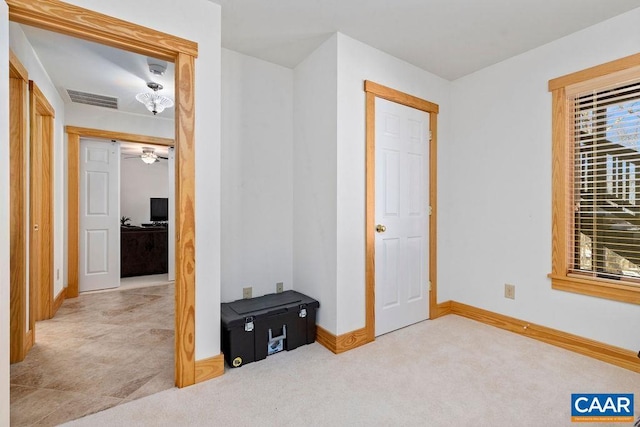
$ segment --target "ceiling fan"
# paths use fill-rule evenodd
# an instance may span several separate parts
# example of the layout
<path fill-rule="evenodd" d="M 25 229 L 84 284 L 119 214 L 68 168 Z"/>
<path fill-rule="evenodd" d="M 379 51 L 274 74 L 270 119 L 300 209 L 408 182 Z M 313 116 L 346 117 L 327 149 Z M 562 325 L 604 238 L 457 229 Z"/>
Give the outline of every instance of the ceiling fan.
<path fill-rule="evenodd" d="M 156 154 L 154 148 L 146 147 L 142 147 L 142 154 L 130 157 L 126 157 L 125 159 L 136 158 L 140 158 L 144 163 L 148 164 L 152 164 L 161 160 L 159 159 L 165 160 L 169 159 L 166 157 L 160 156 Z"/>

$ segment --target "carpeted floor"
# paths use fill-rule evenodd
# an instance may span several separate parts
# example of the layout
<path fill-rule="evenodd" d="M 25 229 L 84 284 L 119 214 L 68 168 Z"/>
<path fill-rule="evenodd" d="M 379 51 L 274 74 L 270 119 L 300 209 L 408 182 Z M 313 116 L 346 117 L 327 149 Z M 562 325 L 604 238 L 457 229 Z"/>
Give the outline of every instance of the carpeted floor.
<path fill-rule="evenodd" d="M 65 300 L 54 319 L 36 323 L 36 343 L 23 362 L 11 365 L 10 372 L 11 426 L 37 425 L 41 426 L 54 425 L 174 387 L 174 287 L 172 283 L 159 286 L 133 287 L 129 289 L 79 295 L 77 299 Z"/>
<path fill-rule="evenodd" d="M 571 426 L 570 411 L 571 393 L 582 392 L 605 393 L 636 393 L 636 416 L 640 415 L 640 375 L 608 364 L 480 323 L 452 315 L 432 321 L 426 321 L 380 337 L 373 343 L 340 355 L 334 355 L 317 343 L 271 356 L 265 360 L 227 371 L 222 377 L 181 390 L 174 388 L 71 422 L 69 426 L 430 426 Z"/>

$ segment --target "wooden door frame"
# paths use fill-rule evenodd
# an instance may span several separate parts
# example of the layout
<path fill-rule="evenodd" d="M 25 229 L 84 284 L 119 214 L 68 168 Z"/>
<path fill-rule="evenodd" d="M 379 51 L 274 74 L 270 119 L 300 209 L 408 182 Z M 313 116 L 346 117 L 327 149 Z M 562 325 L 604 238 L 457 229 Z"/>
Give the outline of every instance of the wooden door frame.
<path fill-rule="evenodd" d="M 437 304 L 437 116 L 439 112 L 439 105 L 394 89 L 366 80 L 364 86 L 366 97 L 366 216 L 365 224 L 366 230 L 365 243 L 366 247 L 365 274 L 365 305 L 366 309 L 365 322 L 365 329 L 367 341 L 375 341 L 375 177 L 375 101 L 376 97 L 380 98 L 426 112 L 429 116 L 431 139 L 429 146 L 429 201 L 431 209 L 429 220 L 429 280 L 430 284 L 429 303 L 429 318 L 434 319 L 444 314 L 444 309 Z"/>
<path fill-rule="evenodd" d="M 175 104 L 176 184 L 176 215 L 175 346 L 175 385 L 181 388 L 196 383 L 195 338 L 195 131 L 195 62 L 198 52 L 197 43 L 56 0 L 5 0 L 9 8 L 9 20 L 16 22 L 76 37 L 121 49 L 174 62 L 176 95 Z"/>
<path fill-rule="evenodd" d="M 65 132 L 67 136 L 67 169 L 68 173 L 67 228 L 68 280 L 66 297 L 71 298 L 77 297 L 79 293 L 79 206 L 80 196 L 79 191 L 80 185 L 80 138 L 93 138 L 105 140 L 105 143 L 113 141 L 122 141 L 143 144 L 158 145 L 174 147 L 175 143 L 173 139 L 95 129 L 71 126 L 65 126 Z"/>
<path fill-rule="evenodd" d="M 28 107 L 28 72 L 13 52 L 9 50 L 10 100 L 9 114 L 10 118 L 10 308 L 10 364 L 22 361 L 33 344 L 33 327 L 34 323 L 33 304 L 29 305 L 29 313 L 27 313 L 27 302 L 29 296 L 27 292 L 27 264 L 28 206 L 27 197 L 28 143 L 27 139 Z"/>
<path fill-rule="evenodd" d="M 29 230 L 30 252 L 29 260 L 37 260 L 29 263 L 29 301 L 35 312 L 35 320 L 45 320 L 53 317 L 54 307 L 53 271 L 53 152 L 55 111 L 38 86 L 34 81 L 29 80 L 30 171 L 30 209 L 30 226 Z M 38 266 L 39 275 L 35 275 L 35 266 Z M 39 256 L 31 256 L 36 249 Z M 36 187 L 35 182 L 40 183 Z"/>

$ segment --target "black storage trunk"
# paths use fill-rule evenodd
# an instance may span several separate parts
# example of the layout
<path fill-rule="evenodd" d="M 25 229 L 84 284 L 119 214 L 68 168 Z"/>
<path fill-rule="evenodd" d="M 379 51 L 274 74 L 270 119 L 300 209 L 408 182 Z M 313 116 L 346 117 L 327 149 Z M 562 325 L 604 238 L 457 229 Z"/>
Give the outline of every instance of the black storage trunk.
<path fill-rule="evenodd" d="M 316 311 L 319 306 L 319 302 L 307 296 L 295 291 L 290 290 L 285 292 L 249 299 L 244 299 L 221 304 L 222 335 L 222 350 L 229 366 L 236 367 L 255 361 L 264 359 L 269 355 L 282 350 L 292 350 L 302 345 L 314 343 L 316 335 Z"/>

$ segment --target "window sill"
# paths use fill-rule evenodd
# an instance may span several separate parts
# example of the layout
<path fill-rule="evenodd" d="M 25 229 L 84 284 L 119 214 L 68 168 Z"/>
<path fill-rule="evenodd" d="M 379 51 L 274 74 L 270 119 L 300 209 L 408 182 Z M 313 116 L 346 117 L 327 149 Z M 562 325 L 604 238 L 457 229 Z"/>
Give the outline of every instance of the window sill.
<path fill-rule="evenodd" d="M 628 303 L 640 305 L 640 287 L 622 282 L 603 279 L 594 280 L 572 275 L 563 276 L 548 274 L 551 279 L 553 289 L 586 295 Z"/>

